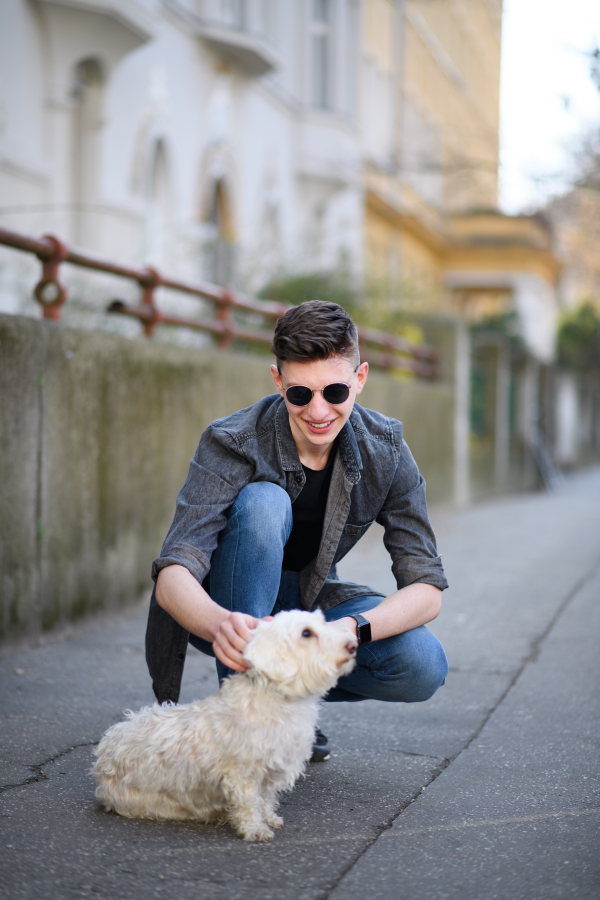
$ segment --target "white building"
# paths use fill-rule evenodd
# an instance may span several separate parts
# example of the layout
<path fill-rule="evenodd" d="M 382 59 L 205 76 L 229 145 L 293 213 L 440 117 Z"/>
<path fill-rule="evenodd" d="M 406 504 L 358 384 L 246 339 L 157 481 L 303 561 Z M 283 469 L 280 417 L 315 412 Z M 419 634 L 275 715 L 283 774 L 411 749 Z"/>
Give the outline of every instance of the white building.
<path fill-rule="evenodd" d="M 539 225 L 495 213 L 501 4 L 498 0 L 237 0 L 0 0 L 0 225 L 34 236 L 47 233 L 112 259 L 153 266 L 174 277 L 232 283 L 254 294 L 275 276 L 337 270 L 389 282 L 391 304 L 408 285 L 418 310 L 468 312 L 465 307 L 487 310 L 490 292 L 518 311 L 525 339 L 532 353 L 545 363 L 554 356 L 557 263 Z M 69 323 L 111 326 L 102 312 L 111 298 L 133 299 L 136 286 L 64 267 L 70 298 L 63 315 Z M 40 268 L 37 260 L 0 247 L 0 310 L 40 314 L 30 294 Z M 177 297 L 179 315 L 192 314 L 199 304 Z M 479 203 L 492 215 L 469 215 Z M 116 326 L 140 330 L 133 321 Z"/>
<path fill-rule="evenodd" d="M 117 260 L 154 264 L 168 273 L 187 278 L 234 282 L 255 291 L 276 273 L 348 267 L 361 274 L 363 205 L 356 124 L 359 3 L 354 0 L 4 0 L 0 5 L 0 226 L 37 236 L 45 232 Z M 29 289 L 39 264 L 0 247 L 1 309 L 30 311 Z"/>

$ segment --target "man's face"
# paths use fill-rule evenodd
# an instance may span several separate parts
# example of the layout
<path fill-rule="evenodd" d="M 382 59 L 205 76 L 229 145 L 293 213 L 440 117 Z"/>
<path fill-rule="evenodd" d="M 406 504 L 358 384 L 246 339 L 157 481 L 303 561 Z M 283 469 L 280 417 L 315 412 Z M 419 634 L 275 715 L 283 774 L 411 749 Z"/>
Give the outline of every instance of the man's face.
<path fill-rule="evenodd" d="M 352 361 L 340 356 L 332 356 L 327 359 L 303 363 L 288 361 L 282 364 L 280 374 L 276 366 L 270 366 L 277 390 L 284 399 L 289 413 L 291 430 L 300 454 L 304 452 L 313 453 L 323 451 L 332 444 L 351 414 L 356 396 L 361 392 L 366 381 L 368 370 L 368 363 L 362 363 L 355 374 Z M 331 404 L 325 401 L 321 392 L 327 385 L 341 382 L 348 384 L 350 388 L 349 398 L 343 404 Z M 307 406 L 299 407 L 292 405 L 285 396 L 285 391 L 290 387 L 299 385 L 305 386 L 316 392 Z"/>

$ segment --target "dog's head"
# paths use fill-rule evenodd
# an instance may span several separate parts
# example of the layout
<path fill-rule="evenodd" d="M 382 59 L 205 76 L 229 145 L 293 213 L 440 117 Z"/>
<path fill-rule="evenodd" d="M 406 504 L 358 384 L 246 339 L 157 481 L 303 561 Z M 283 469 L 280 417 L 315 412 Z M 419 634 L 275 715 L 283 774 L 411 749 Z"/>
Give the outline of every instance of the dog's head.
<path fill-rule="evenodd" d="M 247 673 L 250 677 L 266 679 L 284 695 L 297 698 L 323 694 L 335 685 L 339 677 L 351 671 L 355 664 L 357 640 L 350 630 L 336 623 L 327 623 L 321 611 L 307 612 L 300 610 L 291 610 L 278 613 L 272 620 L 259 622 L 243 654 L 250 667 Z"/>

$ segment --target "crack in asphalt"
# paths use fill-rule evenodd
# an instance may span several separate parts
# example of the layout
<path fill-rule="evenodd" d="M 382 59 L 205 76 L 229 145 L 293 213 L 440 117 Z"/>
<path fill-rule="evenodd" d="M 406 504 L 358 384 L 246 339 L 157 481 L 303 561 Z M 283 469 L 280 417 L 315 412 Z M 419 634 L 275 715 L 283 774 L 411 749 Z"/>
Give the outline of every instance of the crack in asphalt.
<path fill-rule="evenodd" d="M 400 750 L 398 752 L 403 755 L 408 756 L 421 758 L 433 760 L 440 760 L 445 763 L 448 764 L 450 760 L 444 757 L 436 756 L 434 755 L 415 752 Z"/>
<path fill-rule="evenodd" d="M 427 783 L 421 787 L 407 803 L 385 823 L 379 826 L 376 834 L 340 874 L 332 885 L 316 896 L 315 900 L 328 900 L 331 894 L 354 867 L 371 846 L 376 842 L 383 833 L 391 829 L 394 823 L 411 804 L 417 801 L 426 788 L 434 782 L 450 764 L 476 740 L 492 716 L 513 688 L 529 664 L 536 660 L 541 650 L 542 645 L 558 621 L 575 597 L 595 575 L 600 565 L 600 558 L 591 567 L 575 584 L 550 619 L 546 627 L 531 643 L 529 652 L 524 658 L 503 692 L 497 701 L 484 717 L 478 728 L 474 732 L 466 741 L 463 747 L 452 757 L 444 760 L 444 764 L 435 771 Z"/>
<path fill-rule="evenodd" d="M 15 784 L 8 784 L 0 786 L 0 795 L 8 790 L 13 789 L 31 784 L 49 780 L 42 770 L 45 766 L 62 758 L 68 755 L 76 749 L 97 745 L 98 741 L 91 741 L 74 745 L 47 759 L 40 764 L 26 765 L 25 768 L 30 769 L 34 774 L 23 781 Z"/>

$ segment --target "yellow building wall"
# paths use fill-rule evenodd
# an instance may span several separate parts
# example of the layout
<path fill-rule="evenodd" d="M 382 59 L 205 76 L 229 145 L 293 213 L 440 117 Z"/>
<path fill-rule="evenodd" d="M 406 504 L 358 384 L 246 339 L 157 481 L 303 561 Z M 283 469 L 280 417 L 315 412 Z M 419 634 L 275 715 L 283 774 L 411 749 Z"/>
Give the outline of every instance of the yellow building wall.
<path fill-rule="evenodd" d="M 395 65 L 394 56 L 394 17 L 395 13 L 393 0 L 366 0 L 364 12 L 364 46 L 367 56 L 377 61 L 378 66 L 382 72 L 392 73 Z"/>
<path fill-rule="evenodd" d="M 416 105 L 423 119 L 437 134 L 441 146 L 442 204 L 444 211 L 496 206 L 499 124 L 500 28 L 499 3 L 494 14 L 494 3 L 485 0 L 407 0 L 406 11 L 403 86 L 405 103 Z M 410 141 L 410 134 L 405 131 L 404 140 Z M 434 158 L 433 167 L 439 162 Z"/>
<path fill-rule="evenodd" d="M 547 223 L 534 216 L 503 216 L 497 209 L 502 0 L 362 0 L 362 17 L 364 138 L 363 175 L 364 184 L 365 286 L 370 312 L 394 328 L 403 321 L 402 311 L 456 312 L 475 322 L 519 309 L 523 331 L 535 353 L 547 360 L 552 354 L 552 330 L 556 315 L 556 289 L 561 269 Z M 568 211 L 564 211 L 564 244 L 568 239 Z M 524 314 L 523 309 L 535 309 L 535 322 Z"/>
<path fill-rule="evenodd" d="M 441 256 L 406 229 L 397 225 L 367 205 L 365 212 L 367 291 L 386 296 L 391 305 L 399 305 L 408 310 L 431 310 L 439 308 L 443 300 Z"/>
<path fill-rule="evenodd" d="M 362 0 L 362 51 L 390 81 L 399 110 L 399 166 L 395 172 L 366 172 L 367 186 L 380 196 L 393 197 L 400 213 L 408 208 L 414 215 L 430 219 L 442 232 L 446 215 L 476 207 L 495 208 L 497 197 L 501 3 L 494 0 L 410 0 L 404 5 L 387 0 Z M 402 226 L 400 215 L 396 221 L 365 203 L 365 257 L 367 280 L 401 282 L 424 301 L 442 303 L 443 261 L 441 251 L 434 251 Z M 399 32 L 403 35 L 401 53 L 395 40 Z M 379 98 L 366 98 L 365 103 L 376 103 Z"/>

